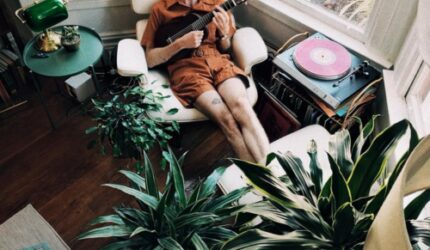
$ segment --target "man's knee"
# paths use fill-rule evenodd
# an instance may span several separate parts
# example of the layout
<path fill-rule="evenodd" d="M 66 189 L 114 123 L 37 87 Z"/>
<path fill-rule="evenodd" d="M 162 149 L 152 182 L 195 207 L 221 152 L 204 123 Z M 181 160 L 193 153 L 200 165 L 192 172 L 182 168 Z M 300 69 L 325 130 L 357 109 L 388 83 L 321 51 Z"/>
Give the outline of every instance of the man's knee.
<path fill-rule="evenodd" d="M 253 113 L 254 112 L 250 103 L 247 97 L 243 97 L 239 97 L 237 98 L 231 103 L 230 108 L 235 120 L 237 121 L 240 125 L 245 124 L 250 120 Z"/>
<path fill-rule="evenodd" d="M 217 116 L 217 121 L 219 124 L 221 128 L 227 137 L 233 137 L 239 135 L 240 135 L 240 133 L 237 122 L 236 121 L 233 116 L 227 108 L 225 111 L 219 113 L 218 118 Z"/>

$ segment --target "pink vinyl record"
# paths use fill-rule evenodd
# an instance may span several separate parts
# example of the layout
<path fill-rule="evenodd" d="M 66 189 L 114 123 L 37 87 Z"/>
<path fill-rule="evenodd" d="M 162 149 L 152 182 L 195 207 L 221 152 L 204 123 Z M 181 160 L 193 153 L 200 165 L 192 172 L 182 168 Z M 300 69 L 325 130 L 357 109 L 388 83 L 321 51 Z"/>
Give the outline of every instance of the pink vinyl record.
<path fill-rule="evenodd" d="M 344 76 L 349 72 L 352 62 L 350 53 L 342 46 L 335 42 L 328 40 L 312 39 L 308 39 L 299 43 L 296 47 L 293 57 L 294 63 L 302 72 L 311 77 L 324 80 L 332 80 L 340 78 Z"/>

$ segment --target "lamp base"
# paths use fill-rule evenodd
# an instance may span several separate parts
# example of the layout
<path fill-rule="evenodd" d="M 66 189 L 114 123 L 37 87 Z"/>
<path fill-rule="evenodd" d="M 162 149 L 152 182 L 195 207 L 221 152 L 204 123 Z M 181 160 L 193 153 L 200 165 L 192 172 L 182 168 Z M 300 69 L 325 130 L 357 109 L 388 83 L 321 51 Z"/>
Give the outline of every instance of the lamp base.
<path fill-rule="evenodd" d="M 58 34 L 52 31 L 45 30 L 44 32 L 39 35 L 37 43 L 37 49 L 43 52 L 51 52 L 55 51 L 59 49 L 61 44 L 61 35 Z"/>

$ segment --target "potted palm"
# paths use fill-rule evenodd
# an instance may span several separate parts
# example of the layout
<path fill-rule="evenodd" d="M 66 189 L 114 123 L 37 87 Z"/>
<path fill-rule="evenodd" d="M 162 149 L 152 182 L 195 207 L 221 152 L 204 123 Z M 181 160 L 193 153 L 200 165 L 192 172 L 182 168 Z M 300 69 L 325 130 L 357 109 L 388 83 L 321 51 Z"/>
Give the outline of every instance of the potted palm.
<path fill-rule="evenodd" d="M 184 157 L 177 159 L 169 148 L 167 155 L 170 170 L 163 191 L 158 189 L 152 166 L 146 154 L 144 154 L 144 176 L 128 171 L 119 171 L 130 181 L 131 187 L 117 184 L 105 184 L 105 186 L 118 190 L 137 199 L 138 207 L 130 205 L 115 207 L 113 214 L 101 216 L 93 220 L 90 224 L 98 226 L 88 230 L 77 238 L 81 240 L 95 238 L 111 238 L 115 241 L 108 245 L 105 249 L 167 249 L 171 250 L 188 249 L 208 249 L 212 247 L 219 247 L 224 241 L 237 235 L 226 220 L 236 214 L 238 210 L 235 202 L 249 191 L 247 187 L 225 195 L 217 196 L 215 193 L 218 180 L 224 172 L 224 168 L 218 168 L 205 180 L 199 182 L 189 194 L 185 192 L 183 175 L 181 168 Z"/>
<path fill-rule="evenodd" d="M 246 220 L 241 220 L 242 233 L 225 243 L 221 249 L 362 249 L 364 245 L 369 229 L 405 165 L 406 161 L 415 150 L 421 151 L 425 148 L 429 148 L 430 138 L 425 138 L 421 143 L 414 129 L 405 119 L 378 134 L 369 144 L 368 139 L 374 129 L 374 118 L 363 127 L 360 121 L 361 133 L 353 144 L 348 131 L 342 130 L 333 135 L 329 148 L 328 157 L 332 173 L 330 178 L 324 184 L 320 166 L 317 159 L 316 143 L 312 142 L 308 152 L 311 160 L 308 172 L 303 166 L 301 160 L 290 154 L 270 154 L 267 159 L 267 166 L 273 159 L 277 159 L 280 165 L 285 171 L 286 175 L 278 178 L 265 166 L 239 160 L 233 160 L 246 176 L 251 184 L 255 188 L 265 197 L 263 201 L 243 206 L 242 211 L 247 213 Z M 407 229 L 409 234 L 410 244 L 417 248 L 420 243 L 430 247 L 430 220 L 416 221 L 417 216 L 430 198 L 430 194 L 425 192 L 410 203 L 406 210 Z M 387 170 L 387 163 L 391 153 L 409 128 L 411 136 L 408 150 L 392 171 Z M 257 216 L 262 217 L 262 223 L 250 226 L 249 220 Z"/>

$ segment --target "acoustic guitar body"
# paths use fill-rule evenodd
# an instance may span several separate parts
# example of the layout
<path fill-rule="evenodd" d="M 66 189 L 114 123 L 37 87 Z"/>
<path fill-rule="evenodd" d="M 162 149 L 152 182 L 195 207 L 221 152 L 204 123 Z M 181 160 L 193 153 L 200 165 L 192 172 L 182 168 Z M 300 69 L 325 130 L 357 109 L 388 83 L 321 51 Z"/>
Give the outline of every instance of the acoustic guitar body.
<path fill-rule="evenodd" d="M 154 43 L 154 48 L 164 47 L 170 44 L 179 38 L 173 39 L 175 38 L 171 38 L 179 31 L 184 29 L 200 18 L 200 17 L 208 12 L 190 12 L 187 16 L 180 17 L 173 19 L 169 22 L 160 26 L 157 30 L 155 34 Z M 169 63 L 176 61 L 180 59 L 190 57 L 194 49 L 185 49 L 180 51 L 171 58 L 168 62 Z M 207 38 L 208 33 L 206 28 L 203 28 L 204 36 L 203 40 Z M 195 29 L 190 30 L 195 32 Z"/>

